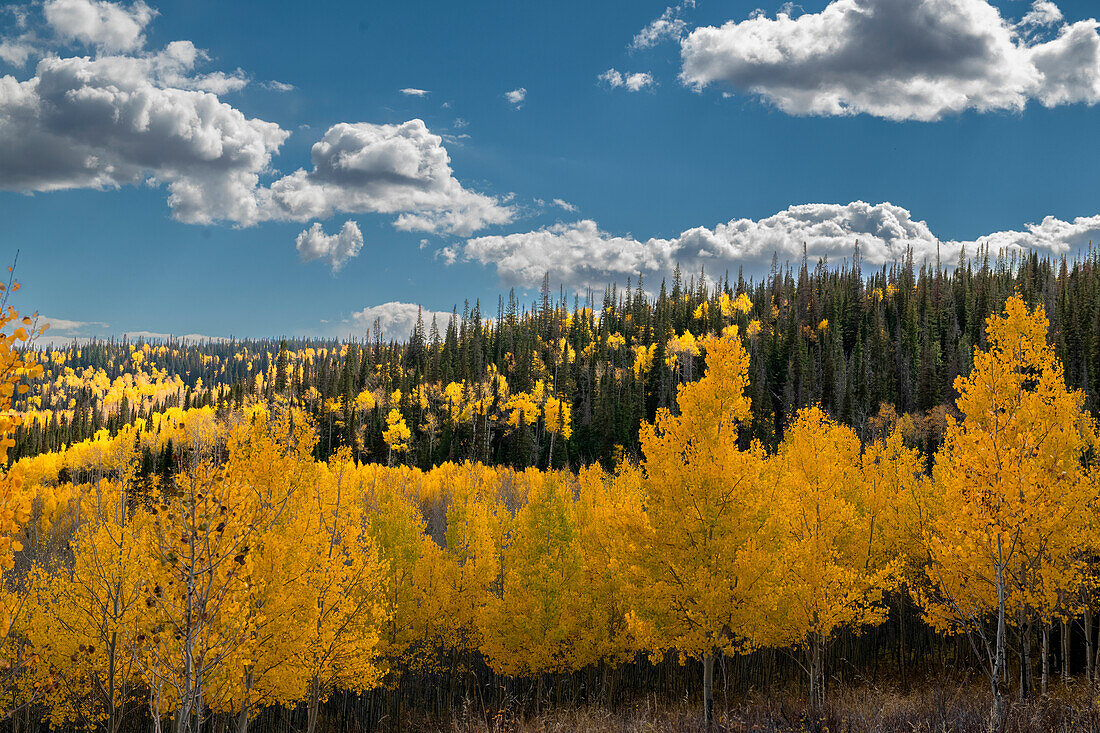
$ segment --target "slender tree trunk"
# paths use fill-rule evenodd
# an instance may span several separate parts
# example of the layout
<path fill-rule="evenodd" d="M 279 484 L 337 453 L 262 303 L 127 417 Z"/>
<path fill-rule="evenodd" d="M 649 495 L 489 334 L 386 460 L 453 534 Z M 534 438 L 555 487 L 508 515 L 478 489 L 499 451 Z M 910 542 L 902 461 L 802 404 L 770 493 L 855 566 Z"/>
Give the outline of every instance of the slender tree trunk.
<path fill-rule="evenodd" d="M 994 733 L 998 733 L 1003 729 L 1004 719 L 1004 704 L 1001 679 L 1005 666 L 1006 595 L 1004 579 L 1005 564 L 1003 557 L 1003 539 L 998 533 L 998 559 L 996 571 L 996 586 L 998 601 L 997 626 L 994 649 L 994 661 L 990 679 L 993 698 L 993 715 L 992 728 Z"/>
<path fill-rule="evenodd" d="M 713 729 L 714 724 L 714 708 L 713 687 L 714 667 L 715 657 L 713 651 L 703 659 L 704 667 L 703 692 L 704 720 L 707 730 Z"/>
<path fill-rule="evenodd" d="M 1030 697 L 1032 689 L 1031 650 L 1031 620 L 1025 620 L 1025 611 L 1021 608 L 1018 613 L 1019 653 L 1020 666 L 1019 673 L 1019 698 L 1024 701 Z"/>
<path fill-rule="evenodd" d="M 1061 622 L 1061 663 L 1060 667 L 1062 682 L 1064 685 L 1069 683 L 1071 670 L 1070 665 L 1070 625 L 1064 618 Z"/>
<path fill-rule="evenodd" d="M 1093 653 L 1093 623 L 1092 610 L 1090 606 L 1086 604 L 1084 612 L 1084 625 L 1086 649 L 1086 674 L 1087 680 L 1091 683 L 1093 680 L 1094 660 Z"/>
<path fill-rule="evenodd" d="M 1045 699 L 1048 695 L 1049 677 L 1050 668 L 1049 661 L 1050 623 L 1044 622 L 1042 626 L 1041 665 L 1041 694 Z"/>
<path fill-rule="evenodd" d="M 823 711 L 825 695 L 824 690 L 824 639 L 815 632 L 811 637 L 810 682 L 810 711 L 816 715 Z"/>
<path fill-rule="evenodd" d="M 254 669 L 250 666 L 245 676 L 245 699 L 242 703 L 238 718 L 238 725 L 237 727 L 238 733 L 247 733 L 249 720 L 250 708 L 250 693 L 254 683 Z"/>
<path fill-rule="evenodd" d="M 320 682 L 315 676 L 311 681 L 309 687 L 309 694 L 307 716 L 307 733 L 316 733 L 316 729 L 319 712 L 320 694 Z"/>

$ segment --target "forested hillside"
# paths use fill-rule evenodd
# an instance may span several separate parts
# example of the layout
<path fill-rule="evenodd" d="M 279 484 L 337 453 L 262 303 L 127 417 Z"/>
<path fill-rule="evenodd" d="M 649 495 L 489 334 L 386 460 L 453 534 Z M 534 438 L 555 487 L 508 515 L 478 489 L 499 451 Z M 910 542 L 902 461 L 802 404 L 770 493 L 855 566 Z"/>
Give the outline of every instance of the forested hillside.
<path fill-rule="evenodd" d="M 536 303 L 521 304 L 512 293 L 492 307 L 468 302 L 447 321 L 419 322 L 406 339 L 382 341 L 377 329 L 359 341 L 244 340 L 221 343 L 84 342 L 39 353 L 46 377 L 15 404 L 31 418 L 16 431 L 13 458 L 54 450 L 174 407 L 238 407 L 283 396 L 315 418 L 319 429 L 318 459 L 348 445 L 357 459 L 429 467 L 445 461 L 473 460 L 518 468 L 580 466 L 597 461 L 610 469 L 621 453 L 638 456 L 638 426 L 675 402 L 677 386 L 700 377 L 703 360 L 698 340 L 728 319 L 741 327 L 750 356 L 752 417 L 741 438 L 776 447 L 796 409 L 816 403 L 867 440 L 883 407 L 913 417 L 910 441 L 929 452 L 936 448 L 955 395 L 954 380 L 971 369 L 973 349 L 984 345 L 984 322 L 1014 292 L 1046 307 L 1055 351 L 1064 364 L 1067 384 L 1085 391 L 1090 412 L 1100 406 L 1100 251 L 1069 262 L 1029 256 L 993 259 L 984 251 L 954 267 L 910 261 L 867 274 L 856 249 L 852 262 L 778 267 L 761 280 L 677 275 L 670 283 L 643 283 L 571 300 L 553 295 L 547 281 Z M 399 420 L 409 433 L 395 453 L 385 435 Z M 167 456 L 146 457 L 146 468 L 171 462 Z"/>

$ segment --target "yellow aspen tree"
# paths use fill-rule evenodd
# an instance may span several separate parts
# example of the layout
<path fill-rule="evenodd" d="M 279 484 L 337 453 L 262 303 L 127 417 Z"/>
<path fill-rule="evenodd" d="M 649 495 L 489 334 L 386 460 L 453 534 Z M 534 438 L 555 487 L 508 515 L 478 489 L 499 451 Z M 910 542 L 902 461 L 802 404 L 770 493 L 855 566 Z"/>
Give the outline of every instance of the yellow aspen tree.
<path fill-rule="evenodd" d="M 132 652 L 139 608 L 144 601 L 141 569 L 146 561 L 144 546 L 149 516 L 143 509 L 130 507 L 127 489 L 131 482 L 102 480 L 86 491 L 82 499 L 85 519 L 72 538 L 73 566 L 35 569 L 29 583 L 33 612 L 23 632 L 39 657 L 33 676 L 41 682 L 54 678 L 58 685 L 50 700 L 50 720 L 55 725 L 85 721 L 102 724 L 108 733 L 117 733 L 128 710 L 136 701 L 140 680 Z"/>
<path fill-rule="evenodd" d="M 789 429 L 776 455 L 769 460 L 768 475 L 774 482 L 771 519 L 781 538 L 780 563 L 775 591 L 779 606 L 776 620 L 787 641 L 807 651 L 806 668 L 809 680 L 811 709 L 820 710 L 824 702 L 825 658 L 829 641 L 836 630 L 883 622 L 887 614 L 881 595 L 895 569 L 887 553 L 876 547 L 872 513 L 864 501 L 860 463 L 860 441 L 852 429 L 833 422 L 819 407 L 802 409 Z"/>
<path fill-rule="evenodd" d="M 1058 592 L 1074 593 L 1080 582 L 1079 569 L 1073 561 L 1077 546 L 1086 540 L 1087 518 L 1081 510 L 1096 494 L 1082 467 L 1085 451 L 1096 443 L 1093 422 L 1083 410 L 1083 394 L 1066 388 L 1063 369 L 1047 339 L 1048 322 L 1041 305 L 1030 311 L 1018 295 L 1007 300 L 1003 314 L 991 314 L 986 323 L 988 350 L 975 349 L 973 371 L 955 380 L 961 422 L 949 417 L 944 444 L 937 454 L 932 478 L 942 499 L 942 513 L 933 521 L 927 539 L 927 584 L 915 593 L 929 623 L 944 632 L 966 634 L 985 667 L 993 698 L 992 713 L 995 729 L 1004 722 L 1003 676 L 1006 664 L 1006 627 L 1016 619 L 1027 624 L 1034 613 L 1045 614 L 1055 605 Z"/>
<path fill-rule="evenodd" d="M 750 418 L 750 401 L 747 396 L 749 356 L 733 329 L 729 335 L 705 339 L 706 371 L 702 379 L 678 387 L 679 415 L 661 408 L 654 423 L 641 426 L 640 440 L 645 459 L 644 503 L 647 521 L 631 538 L 636 548 L 637 581 L 640 588 L 631 624 L 640 644 L 654 653 L 675 650 L 683 661 L 688 656 L 704 663 L 704 715 L 708 726 L 713 722 L 713 671 L 716 654 L 745 652 L 760 644 L 760 626 L 770 595 L 763 583 L 768 579 L 773 551 L 767 531 L 767 510 L 758 482 L 765 458 L 758 445 L 742 451 L 738 447 L 738 424 Z"/>
<path fill-rule="evenodd" d="M 590 661 L 584 653 L 578 656 L 576 652 L 591 647 L 586 638 L 592 630 L 592 604 L 584 584 L 584 568 L 576 525 L 572 485 L 552 475 L 534 485 L 525 504 L 516 516 L 502 559 L 504 569 L 500 594 L 490 594 L 481 616 L 481 648 L 492 667 L 502 674 L 535 676 L 545 672 L 563 672 L 584 666 Z"/>
<path fill-rule="evenodd" d="M 174 733 L 201 730 L 207 703 L 223 704 L 247 671 L 224 664 L 254 637 L 250 611 L 258 574 L 256 568 L 265 534 L 280 521 L 298 486 L 302 473 L 275 470 L 279 457 L 303 450 L 308 454 L 313 442 L 296 438 L 287 416 L 286 443 L 280 444 L 263 411 L 254 411 L 249 421 L 235 426 L 230 430 L 228 462 L 219 466 L 202 460 L 176 477 L 177 494 L 163 496 L 153 521 L 145 583 L 148 604 L 146 643 L 142 650 L 147 681 L 160 702 L 175 702 Z M 162 708 L 152 712 L 155 723 L 167 711 Z"/>
<path fill-rule="evenodd" d="M 501 500 L 499 493 L 499 476 L 497 471 L 479 464 L 464 463 L 451 485 L 452 501 L 447 511 L 446 554 L 456 569 L 453 618 L 455 626 L 467 640 L 465 646 L 469 649 L 477 649 L 480 645 L 479 621 L 482 607 L 491 593 L 501 594 L 503 550 L 513 519 Z"/>
<path fill-rule="evenodd" d="M 383 434 L 383 439 L 389 447 L 388 464 L 392 465 L 393 452 L 403 453 L 408 451 L 411 432 L 398 408 L 392 408 L 386 416 L 387 427 Z"/>
<path fill-rule="evenodd" d="M 17 626 L 24 618 L 25 594 L 3 582 L 3 573 L 14 568 L 14 554 L 23 549 L 19 536 L 30 515 L 35 495 L 35 487 L 26 485 L 19 472 L 0 470 L 0 669 L 0 691 L 5 692 L 15 687 L 24 666 L 34 653 L 26 649 Z M 28 357 L 25 348 L 47 329 L 48 325 L 38 326 L 37 313 L 25 317 L 7 303 L 9 296 L 20 289 L 20 284 L 10 277 L 7 283 L 0 283 L 0 412 L 0 464 L 7 465 L 9 451 L 14 445 L 13 431 L 23 423 L 23 416 L 12 410 L 13 398 L 28 393 L 29 387 L 25 382 L 37 379 L 43 375 L 43 367 Z M 30 704 L 41 691 L 42 681 L 39 687 L 23 697 L 22 705 Z M 16 711 L 16 707 L 0 706 L 0 719 L 6 719 Z"/>
<path fill-rule="evenodd" d="M 302 567 L 303 595 L 313 607 L 296 623 L 303 638 L 294 668 L 306 685 L 307 733 L 314 733 L 317 729 L 320 705 L 336 687 L 359 692 L 375 687 L 385 670 L 381 662 L 383 628 L 388 620 L 383 601 L 385 564 L 380 558 L 376 542 L 370 534 L 367 507 L 357 483 L 349 449 L 343 448 L 333 457 L 326 472 L 301 492 L 309 497 L 303 516 L 306 521 L 298 541 L 307 548 L 307 563 Z"/>
<path fill-rule="evenodd" d="M 646 519 L 643 503 L 642 472 L 635 466 L 624 462 L 615 474 L 606 474 L 598 464 L 582 468 L 578 476 L 579 491 L 576 504 L 577 528 L 584 574 L 583 586 L 589 595 L 591 627 L 588 631 L 588 649 L 582 651 L 586 663 L 615 663 L 625 660 L 639 648 L 629 628 L 628 615 L 636 602 L 630 570 L 637 550 L 632 541 L 645 525 Z"/>

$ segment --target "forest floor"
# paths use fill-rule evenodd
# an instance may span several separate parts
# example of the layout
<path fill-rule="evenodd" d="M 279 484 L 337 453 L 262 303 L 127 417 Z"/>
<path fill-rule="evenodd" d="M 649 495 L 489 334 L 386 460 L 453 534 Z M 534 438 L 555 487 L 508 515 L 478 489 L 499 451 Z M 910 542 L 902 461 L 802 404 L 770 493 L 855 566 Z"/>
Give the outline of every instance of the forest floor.
<path fill-rule="evenodd" d="M 725 706 L 716 698 L 716 731 L 867 733 L 987 733 L 990 729 L 990 695 L 987 687 L 951 683 L 903 692 L 869 686 L 831 690 L 824 711 L 817 717 L 808 716 L 805 699 L 793 694 L 765 695 L 759 691 L 743 697 L 738 703 Z M 551 708 L 543 712 L 514 715 L 506 712 L 484 713 L 469 708 L 454 717 L 447 726 L 426 725 L 419 730 L 446 730 L 464 733 L 592 733 L 607 731 L 615 733 L 701 732 L 706 730 L 698 702 L 659 703 L 651 698 L 612 710 L 597 707 Z M 1055 684 L 1046 699 L 1038 695 L 1026 701 L 1010 700 L 1004 733 L 1044 732 L 1057 733 L 1100 732 L 1100 709 L 1097 691 L 1085 683 L 1067 686 Z"/>

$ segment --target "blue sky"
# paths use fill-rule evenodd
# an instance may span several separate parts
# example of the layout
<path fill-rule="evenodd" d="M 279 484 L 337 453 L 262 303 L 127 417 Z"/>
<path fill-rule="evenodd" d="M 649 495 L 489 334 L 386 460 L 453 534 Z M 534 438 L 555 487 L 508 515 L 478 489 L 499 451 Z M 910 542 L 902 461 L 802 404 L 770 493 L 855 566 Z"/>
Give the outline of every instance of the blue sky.
<path fill-rule="evenodd" d="M 9 7 L 0 17 L 0 211 L 7 259 L 19 249 L 20 304 L 55 320 L 54 337 L 147 333 L 224 336 L 359 335 L 378 317 L 399 337 L 418 304 L 439 312 L 476 297 L 494 306 L 500 292 L 534 293 L 543 273 L 572 290 L 643 275 L 655 287 L 677 262 L 687 270 L 763 272 L 773 256 L 794 260 L 805 241 L 812 256 L 844 257 L 858 238 L 872 264 L 896 259 L 910 246 L 920 259 L 940 250 L 953 262 L 961 245 L 1071 254 L 1100 235 L 1099 46 L 1095 5 L 1081 0 L 841 0 L 752 6 L 723 1 L 560 3 L 288 3 L 264 5 L 209 2 L 108 3 L 102 0 L 49 0 Z"/>

